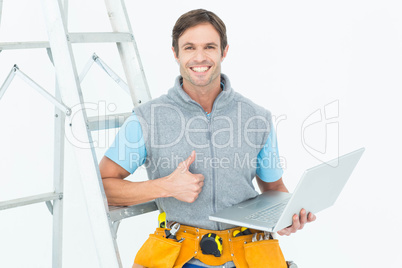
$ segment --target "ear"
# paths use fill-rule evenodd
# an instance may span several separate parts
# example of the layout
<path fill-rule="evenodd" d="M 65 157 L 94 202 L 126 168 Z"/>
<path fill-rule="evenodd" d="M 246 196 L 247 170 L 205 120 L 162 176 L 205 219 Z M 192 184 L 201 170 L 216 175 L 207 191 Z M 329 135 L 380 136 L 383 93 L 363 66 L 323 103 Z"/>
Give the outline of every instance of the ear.
<path fill-rule="evenodd" d="M 177 55 L 176 54 L 174 47 L 172 45 L 172 48 L 171 48 L 175 58 L 178 63 L 179 61 L 179 59 Z"/>
<path fill-rule="evenodd" d="M 224 50 L 223 53 L 223 57 L 222 55 L 221 63 L 224 59 L 225 58 L 226 58 L 228 52 L 229 46 L 230 45 L 227 45 Z"/>

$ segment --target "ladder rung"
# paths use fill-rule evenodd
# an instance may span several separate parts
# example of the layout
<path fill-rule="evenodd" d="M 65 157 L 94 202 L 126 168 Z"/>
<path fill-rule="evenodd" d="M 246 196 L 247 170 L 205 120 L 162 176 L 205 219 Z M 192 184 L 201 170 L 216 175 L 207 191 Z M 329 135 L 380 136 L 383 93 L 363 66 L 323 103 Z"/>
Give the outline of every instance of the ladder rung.
<path fill-rule="evenodd" d="M 88 33 L 83 32 L 81 33 L 70 33 L 68 34 L 70 43 L 95 43 L 102 42 L 100 43 L 107 42 L 131 42 L 133 41 L 133 37 L 130 33 L 108 32 L 96 32 Z"/>
<path fill-rule="evenodd" d="M 158 210 L 157 206 L 155 201 L 146 202 L 146 203 L 125 207 L 123 207 L 109 206 L 109 210 L 112 223 L 113 222 L 127 218 L 134 216 L 139 215 L 157 210 Z"/>
<path fill-rule="evenodd" d="M 0 210 L 3 210 L 16 207 L 23 206 L 36 203 L 48 201 L 62 198 L 62 193 L 58 193 L 52 192 L 51 193 L 47 193 L 36 195 L 10 200 L 0 202 Z"/>
<path fill-rule="evenodd" d="M 0 50 L 22 49 L 29 49 L 42 48 L 46 48 L 50 47 L 49 42 L 45 41 L 34 41 L 32 42 L 8 42 L 0 43 Z"/>
<path fill-rule="evenodd" d="M 70 43 L 101 43 L 106 42 L 104 43 L 110 42 L 114 43 L 119 42 L 132 42 L 134 39 L 131 33 L 113 32 L 83 32 L 81 33 L 69 33 L 68 35 Z M 29 41 L 25 42 L 0 42 L 0 50 L 25 49 L 45 48 L 49 48 L 50 46 L 48 41 Z"/>
<path fill-rule="evenodd" d="M 117 114 L 102 116 L 88 117 L 88 126 L 89 130 L 93 131 L 107 129 L 116 128 L 121 127 L 121 126 L 124 122 L 132 113 L 119 113 L 121 114 Z"/>

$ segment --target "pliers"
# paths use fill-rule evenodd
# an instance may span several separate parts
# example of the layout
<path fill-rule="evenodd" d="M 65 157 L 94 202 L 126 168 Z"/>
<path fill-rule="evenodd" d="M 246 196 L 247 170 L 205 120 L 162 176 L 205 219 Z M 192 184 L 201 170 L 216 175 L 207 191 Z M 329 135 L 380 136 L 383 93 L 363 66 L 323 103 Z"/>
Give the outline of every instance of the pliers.
<path fill-rule="evenodd" d="M 179 230 L 180 229 L 180 225 L 179 223 L 175 223 L 172 227 L 170 231 L 166 229 L 165 228 L 165 232 L 166 238 L 176 240 L 177 242 L 176 234 Z M 180 242 L 185 239 L 180 239 L 182 240 L 178 242 Z"/>
<path fill-rule="evenodd" d="M 264 234 L 257 235 L 259 234 L 257 233 L 255 233 L 252 238 L 252 242 L 255 242 L 265 240 L 274 239 L 273 234 L 273 233 L 268 232 L 264 232 Z"/>

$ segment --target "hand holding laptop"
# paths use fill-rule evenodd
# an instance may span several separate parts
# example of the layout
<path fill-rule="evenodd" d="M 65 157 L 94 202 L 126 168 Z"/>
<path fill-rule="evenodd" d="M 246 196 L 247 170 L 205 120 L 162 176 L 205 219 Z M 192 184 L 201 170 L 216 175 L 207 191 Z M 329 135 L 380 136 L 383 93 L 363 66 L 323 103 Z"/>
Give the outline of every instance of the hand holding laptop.
<path fill-rule="evenodd" d="M 316 216 L 312 213 L 311 212 L 307 214 L 305 209 L 300 210 L 300 215 L 299 217 L 296 213 L 293 217 L 292 220 L 293 221 L 292 225 L 277 232 L 280 235 L 285 235 L 289 236 L 289 235 L 298 231 L 299 230 L 303 229 L 304 225 L 308 223 L 312 222 L 316 220 Z"/>
<path fill-rule="evenodd" d="M 237 226 L 242 226 L 258 230 L 273 232 L 277 232 L 281 235 L 289 235 L 303 228 L 305 224 L 316 219 L 316 213 L 333 205 L 338 197 L 362 155 L 365 149 L 362 148 L 316 166 L 305 171 L 296 188 L 292 194 L 286 192 L 275 190 L 267 190 L 256 197 L 226 208 L 221 210 L 214 214 L 209 216 L 210 220 L 221 222 Z"/>

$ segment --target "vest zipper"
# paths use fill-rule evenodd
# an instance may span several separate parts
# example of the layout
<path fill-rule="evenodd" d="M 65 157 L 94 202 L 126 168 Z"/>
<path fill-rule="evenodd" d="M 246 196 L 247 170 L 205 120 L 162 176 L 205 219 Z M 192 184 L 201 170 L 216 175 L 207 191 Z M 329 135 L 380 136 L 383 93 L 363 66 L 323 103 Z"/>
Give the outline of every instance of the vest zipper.
<path fill-rule="evenodd" d="M 212 203 L 213 213 L 214 215 L 217 211 L 216 200 L 216 193 L 217 189 L 216 185 L 217 181 L 216 174 L 216 167 L 211 166 L 212 172 Z M 215 156 L 214 149 L 214 148 L 212 140 L 212 121 L 211 123 L 212 111 L 209 117 L 206 115 L 208 123 L 208 136 L 210 151 L 211 156 L 211 160 L 212 162 Z M 218 229 L 222 228 L 221 227 L 220 223 L 216 222 L 215 223 Z"/>
<path fill-rule="evenodd" d="M 216 104 L 218 100 L 221 96 L 221 94 L 219 94 L 215 100 L 211 111 L 210 116 L 207 115 L 201 105 L 196 102 L 192 100 L 190 101 L 200 107 L 204 115 L 206 116 L 208 124 L 208 137 L 211 156 L 211 162 L 214 157 L 214 150 L 212 142 L 212 118 L 215 108 Z M 217 180 L 216 177 L 215 167 L 211 167 L 212 169 L 212 202 L 213 214 L 217 212 L 216 201 L 216 184 Z M 215 222 L 216 226 L 217 225 L 218 229 L 220 229 L 221 225 L 220 223 Z"/>
<path fill-rule="evenodd" d="M 216 213 L 217 208 L 216 207 L 216 178 L 215 167 L 211 167 L 212 169 L 212 178 L 213 188 L 212 199 L 213 213 Z M 211 156 L 211 162 L 213 158 L 214 160 L 214 150 L 212 142 L 212 134 L 211 119 L 211 115 L 209 118 L 207 115 L 208 125 L 208 134 L 209 144 Z"/>

